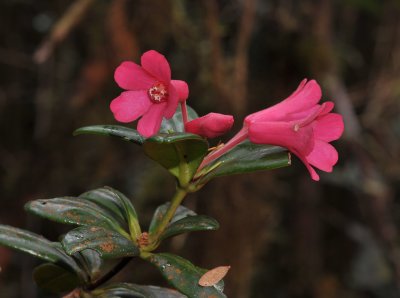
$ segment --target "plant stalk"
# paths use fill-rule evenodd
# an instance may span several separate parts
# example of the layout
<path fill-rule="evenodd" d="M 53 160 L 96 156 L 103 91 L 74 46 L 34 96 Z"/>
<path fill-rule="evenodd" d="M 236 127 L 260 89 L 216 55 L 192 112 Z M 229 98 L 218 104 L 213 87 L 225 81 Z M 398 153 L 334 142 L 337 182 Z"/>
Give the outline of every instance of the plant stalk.
<path fill-rule="evenodd" d="M 159 238 L 161 235 L 165 230 L 175 214 L 177 209 L 187 194 L 187 190 L 178 187 L 176 192 L 173 198 L 172 199 L 167 211 L 155 231 L 150 236 L 150 243 L 147 247 L 152 250 L 156 248 L 158 243 Z M 145 250 L 149 251 L 148 249 Z"/>
<path fill-rule="evenodd" d="M 93 283 L 87 286 L 86 289 L 90 291 L 95 289 L 108 281 L 113 277 L 120 271 L 131 261 L 132 257 L 125 257 L 127 258 L 123 258 L 115 267 L 114 266 L 111 270 L 96 281 Z"/>

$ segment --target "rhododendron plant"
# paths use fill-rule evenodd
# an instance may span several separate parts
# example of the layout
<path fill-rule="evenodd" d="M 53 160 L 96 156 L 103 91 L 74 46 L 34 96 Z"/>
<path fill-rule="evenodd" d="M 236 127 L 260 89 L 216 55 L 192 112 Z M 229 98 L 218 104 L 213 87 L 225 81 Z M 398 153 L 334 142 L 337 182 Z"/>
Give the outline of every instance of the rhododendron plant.
<path fill-rule="evenodd" d="M 216 219 L 198 214 L 181 204 L 186 195 L 199 189 L 216 177 L 290 166 L 290 151 L 299 157 L 307 167 L 313 180 L 320 179 L 313 167 L 329 172 L 338 160 L 337 151 L 328 143 L 339 138 L 344 130 L 342 116 L 330 112 L 334 106 L 331 101 L 320 104 L 321 90 L 316 81 L 303 81 L 294 93 L 282 102 L 246 117 L 242 128 L 228 143 L 209 148 L 208 139 L 217 137 L 229 131 L 234 123 L 233 116 L 211 113 L 199 118 L 194 110 L 185 104 L 189 93 L 188 85 L 183 81 L 171 80 L 170 66 L 164 56 L 155 51 L 148 51 L 141 57 L 141 66 L 131 62 L 124 62 L 115 70 L 115 79 L 119 86 L 126 90 L 111 102 L 110 108 L 119 122 L 131 122 L 139 118 L 137 129 L 116 125 L 99 125 L 83 127 L 76 130 L 74 134 L 97 134 L 117 137 L 140 146 L 146 155 L 168 171 L 176 180 L 176 190 L 170 201 L 157 207 L 149 224 L 141 221 L 130 199 L 119 191 L 109 187 L 103 187 L 88 191 L 80 195 L 30 201 L 26 205 L 26 211 L 53 221 L 78 226 L 60 236 L 59 242 L 52 242 L 39 235 L 21 229 L 0 225 L 0 244 L 28 253 L 47 262 L 35 268 L 34 279 L 41 288 L 68 297 L 168 297 L 172 298 L 193 297 L 225 297 L 222 279 L 231 267 L 226 264 L 210 270 L 200 268 L 178 255 L 156 251 L 166 239 L 188 232 L 217 230 L 219 225 Z M 135 258 L 139 258 L 156 267 L 169 284 L 177 290 L 128 283 L 109 283 L 110 279 Z"/>

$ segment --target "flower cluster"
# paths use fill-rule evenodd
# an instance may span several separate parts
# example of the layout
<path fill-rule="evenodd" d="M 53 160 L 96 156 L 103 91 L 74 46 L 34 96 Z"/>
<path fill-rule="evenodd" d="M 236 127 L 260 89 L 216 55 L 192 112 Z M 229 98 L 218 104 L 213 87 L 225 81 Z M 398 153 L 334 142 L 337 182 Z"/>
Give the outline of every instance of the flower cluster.
<path fill-rule="evenodd" d="M 344 129 L 343 119 L 339 114 L 331 113 L 334 106 L 333 102 L 326 102 L 319 104 L 322 95 L 320 85 L 314 80 L 303 80 L 298 87 L 288 98 L 273 106 L 249 115 L 245 118 L 242 129 L 229 141 L 225 145 L 206 156 L 199 168 L 202 168 L 240 143 L 247 139 L 256 144 L 264 144 L 281 146 L 286 148 L 298 157 L 306 166 L 313 180 L 319 180 L 319 176 L 313 167 L 329 173 L 338 160 L 338 154 L 334 147 L 329 143 L 340 138 Z M 179 104 L 181 105 L 185 131 L 207 138 L 214 138 L 224 134 L 231 129 L 234 121 L 233 116 L 215 113 L 211 113 L 188 122 L 186 103 L 189 93 L 187 82 L 176 80 L 171 80 L 171 69 L 165 57 L 154 50 L 144 53 L 141 59 L 141 66 L 131 62 L 124 62 L 115 70 L 115 80 L 121 88 L 127 90 L 112 101 L 110 107 L 116 119 L 121 122 L 131 122 L 141 117 L 136 128 L 142 136 L 149 137 L 158 133 L 163 118 L 169 119 L 173 116 Z"/>

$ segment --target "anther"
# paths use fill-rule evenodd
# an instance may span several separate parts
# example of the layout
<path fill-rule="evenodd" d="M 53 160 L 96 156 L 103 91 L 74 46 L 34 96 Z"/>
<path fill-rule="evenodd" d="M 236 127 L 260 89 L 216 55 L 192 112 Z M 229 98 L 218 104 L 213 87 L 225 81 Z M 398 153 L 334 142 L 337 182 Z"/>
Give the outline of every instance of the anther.
<path fill-rule="evenodd" d="M 159 103 L 164 102 L 168 100 L 168 91 L 163 83 L 159 82 L 157 82 L 148 90 L 148 94 L 151 100 L 155 103 Z"/>

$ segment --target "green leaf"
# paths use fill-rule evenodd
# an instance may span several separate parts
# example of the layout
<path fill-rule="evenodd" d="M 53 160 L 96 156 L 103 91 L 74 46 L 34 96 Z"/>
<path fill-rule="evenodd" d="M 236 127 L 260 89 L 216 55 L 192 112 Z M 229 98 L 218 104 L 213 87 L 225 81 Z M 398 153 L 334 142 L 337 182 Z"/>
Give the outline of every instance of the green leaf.
<path fill-rule="evenodd" d="M 83 225 L 83 226 L 90 225 L 102 226 L 110 228 L 122 233 L 124 232 L 117 221 L 105 210 L 92 202 L 80 198 L 68 197 L 61 198 L 57 198 L 31 201 L 24 206 L 26 210 L 36 215 L 58 222 L 66 224 Z"/>
<path fill-rule="evenodd" d="M 179 206 L 172 219 L 168 226 L 162 235 L 160 236 L 161 240 L 183 233 L 193 231 L 211 230 L 215 230 L 219 228 L 218 222 L 214 219 L 210 217 L 201 215 L 199 216 L 193 211 L 183 206 Z M 155 231 L 165 215 L 169 207 L 170 203 L 169 202 L 159 206 L 156 210 L 153 216 L 149 229 L 149 233 L 151 234 Z"/>
<path fill-rule="evenodd" d="M 107 188 L 98 188 L 100 189 L 91 190 L 79 195 L 79 198 L 90 201 L 94 203 L 107 210 L 114 215 L 115 218 L 118 218 L 119 221 L 123 222 L 127 221 L 127 218 L 124 204 L 120 201 L 118 196 L 114 195 L 114 192 L 112 192 Z"/>
<path fill-rule="evenodd" d="M 187 297 L 174 290 L 170 289 L 153 286 L 147 286 L 125 283 L 120 283 L 107 286 L 103 288 L 94 290 L 91 294 L 95 297 L 109 298 L 113 297 L 136 298 L 184 298 Z"/>
<path fill-rule="evenodd" d="M 201 176 L 197 183 L 201 185 L 214 178 L 220 176 L 237 174 L 257 171 L 262 170 L 266 170 L 289 166 L 291 162 L 289 153 L 286 149 L 278 146 L 260 145 L 252 143 L 248 140 L 244 141 L 202 169 L 198 176 Z"/>
<path fill-rule="evenodd" d="M 158 254 L 150 254 L 144 258 L 157 267 L 168 282 L 182 293 L 190 297 L 226 297 L 221 290 L 221 282 L 216 285 L 208 287 L 203 287 L 198 284 L 200 278 L 207 270 L 195 266 L 187 260 L 175 255 L 166 253 L 162 253 Z"/>
<path fill-rule="evenodd" d="M 59 248 L 59 242 L 51 242 L 43 237 L 34 233 L 13 227 L 4 225 L 0 225 L 0 245 L 1 245 L 27 253 L 33 256 L 49 262 L 61 264 L 71 269 L 84 279 L 85 275 L 76 263 L 74 259 L 67 255 L 61 250 Z"/>
<path fill-rule="evenodd" d="M 78 258 L 83 265 L 86 271 L 90 276 L 92 281 L 93 280 L 97 280 L 102 274 L 102 270 L 103 266 L 105 266 L 104 260 L 100 257 L 100 255 L 97 251 L 90 249 L 85 249 L 74 255 L 74 257 Z"/>
<path fill-rule="evenodd" d="M 35 268 L 33 272 L 33 277 L 37 285 L 41 288 L 49 292 L 54 293 L 60 293 L 70 291 L 76 288 L 80 283 L 78 276 L 71 272 L 57 265 L 50 263 L 45 263 Z"/>
<path fill-rule="evenodd" d="M 88 226 L 77 228 L 67 233 L 62 240 L 62 244 L 66 252 L 70 255 L 86 249 L 91 249 L 95 250 L 104 258 L 117 258 L 137 256 L 140 252 L 138 247 L 130 240 L 124 237 L 120 234 L 102 227 Z"/>
<path fill-rule="evenodd" d="M 146 155 L 163 166 L 165 168 L 171 173 L 178 178 L 181 186 L 186 186 L 192 178 L 201 162 L 206 154 L 208 149 L 208 145 L 207 141 L 199 136 L 193 134 L 179 133 L 174 133 L 170 134 L 162 134 L 156 135 L 146 140 L 144 144 L 143 144 Z"/>
<path fill-rule="evenodd" d="M 131 202 L 125 195 L 118 191 L 110 187 L 105 187 L 90 191 L 78 196 L 83 199 L 88 200 L 102 207 L 110 212 L 114 214 L 114 218 L 118 218 L 119 221 L 128 222 L 131 233 L 135 239 L 141 234 L 141 230 L 138 221 L 138 217 L 136 212 Z"/>
<path fill-rule="evenodd" d="M 195 216 L 188 216 L 172 223 L 171 223 L 160 237 L 162 241 L 163 240 L 170 237 L 187 232 L 200 231 L 215 230 L 219 228 L 218 222 L 214 219 L 210 217 L 203 215 L 197 215 Z"/>
<path fill-rule="evenodd" d="M 154 214 L 150 224 L 149 231 L 150 234 L 154 232 L 155 231 L 165 215 L 170 205 L 169 201 L 167 203 L 160 205 L 156 210 Z M 197 214 L 193 211 L 183 206 L 179 206 L 170 222 L 170 224 L 183 218 L 187 216 L 193 216 Z"/>
<path fill-rule="evenodd" d="M 117 137 L 125 141 L 131 142 L 140 145 L 142 145 L 145 139 L 139 134 L 137 130 L 117 125 L 94 125 L 92 126 L 88 126 L 82 127 L 74 131 L 73 135 L 90 134 L 110 136 Z"/>
<path fill-rule="evenodd" d="M 19 250 L 25 252 L 42 259 L 51 262 L 57 262 L 63 259 L 63 257 L 57 249 L 52 246 L 52 243 L 43 237 L 28 231 L 16 228 L 10 226 L 0 225 L 0 244 L 5 246 Z"/>
<path fill-rule="evenodd" d="M 184 127 L 182 117 L 181 107 L 179 105 L 174 115 L 171 119 L 163 119 L 160 130 L 160 133 L 183 132 L 184 132 Z M 198 116 L 194 109 L 193 110 L 190 106 L 186 105 L 187 109 L 188 117 L 188 121 L 198 118 Z"/>

